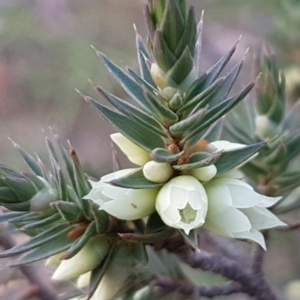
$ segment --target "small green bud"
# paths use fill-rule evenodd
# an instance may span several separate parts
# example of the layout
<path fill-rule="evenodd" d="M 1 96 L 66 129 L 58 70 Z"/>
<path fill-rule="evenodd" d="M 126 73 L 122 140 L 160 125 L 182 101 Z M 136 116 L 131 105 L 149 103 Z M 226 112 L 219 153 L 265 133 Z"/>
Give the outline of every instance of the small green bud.
<path fill-rule="evenodd" d="M 276 136 L 276 125 L 265 115 L 258 115 L 255 120 L 256 131 L 257 135 L 263 139 L 271 138 L 275 138 L 273 137 Z"/>
<path fill-rule="evenodd" d="M 176 111 L 177 110 L 182 106 L 183 102 L 182 103 L 182 98 L 179 93 L 176 93 L 170 101 L 169 104 L 169 106 L 171 109 Z"/>

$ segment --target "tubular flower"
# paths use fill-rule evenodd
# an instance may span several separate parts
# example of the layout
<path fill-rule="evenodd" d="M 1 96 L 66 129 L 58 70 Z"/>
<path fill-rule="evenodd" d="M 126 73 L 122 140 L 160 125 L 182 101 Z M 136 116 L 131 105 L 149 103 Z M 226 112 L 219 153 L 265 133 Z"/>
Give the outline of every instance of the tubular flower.
<path fill-rule="evenodd" d="M 240 180 L 232 178 L 222 177 L 223 178 L 214 179 L 205 185 L 205 189 L 208 197 L 208 211 L 204 227 L 218 234 L 235 238 L 252 240 L 256 242 L 266 249 L 265 241 L 263 235 L 258 231 L 261 230 L 286 225 L 266 208 L 272 206 L 282 197 L 268 197 L 255 192 L 250 185 Z"/>
<path fill-rule="evenodd" d="M 99 182 L 90 181 L 92 188 L 89 194 L 84 197 L 84 199 L 88 199 L 100 205 L 100 210 L 105 210 L 109 214 L 121 220 L 136 220 L 147 216 L 155 211 L 155 200 L 158 192 L 158 188 L 146 189 L 129 189 L 113 186 L 107 183 L 113 179 L 124 176 L 135 170 L 136 169 L 125 169 L 107 175 L 101 178 Z"/>
<path fill-rule="evenodd" d="M 156 209 L 164 222 L 171 227 L 183 229 L 187 235 L 190 230 L 201 226 L 205 223 L 205 218 L 207 213 L 208 201 L 207 195 L 203 186 L 198 180 L 191 176 L 183 175 L 172 179 L 162 187 L 157 196 L 156 203 Z"/>

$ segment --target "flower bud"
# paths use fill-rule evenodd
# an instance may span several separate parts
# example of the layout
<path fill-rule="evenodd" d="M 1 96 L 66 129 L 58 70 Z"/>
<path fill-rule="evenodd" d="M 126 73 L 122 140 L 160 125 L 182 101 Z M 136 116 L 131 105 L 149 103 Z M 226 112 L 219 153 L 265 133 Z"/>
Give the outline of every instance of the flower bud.
<path fill-rule="evenodd" d="M 207 181 L 211 180 L 216 174 L 217 172 L 217 168 L 214 166 L 216 165 L 210 165 L 205 167 L 194 169 L 189 171 L 189 174 L 193 176 L 199 180 L 204 182 Z"/>
<path fill-rule="evenodd" d="M 151 70 L 150 70 L 152 78 L 156 84 L 159 88 L 163 89 L 169 86 L 167 78 L 167 76 L 159 67 L 156 63 L 153 63 L 151 66 Z"/>
<path fill-rule="evenodd" d="M 172 99 L 174 95 L 178 92 L 177 89 L 176 89 L 172 87 L 169 86 L 165 88 L 158 93 L 164 98 L 164 99 L 168 101 Z"/>
<path fill-rule="evenodd" d="M 137 165 L 142 166 L 147 162 L 150 160 L 150 156 L 148 152 L 143 149 L 132 142 L 130 140 L 120 133 L 115 133 L 110 135 L 110 136 L 113 141 L 127 157 L 131 162 Z"/>
<path fill-rule="evenodd" d="M 77 281 L 77 287 L 81 289 L 85 288 L 85 287 L 89 286 L 91 274 L 91 272 L 87 272 L 87 273 L 80 275 Z"/>
<path fill-rule="evenodd" d="M 77 277 L 83 274 L 92 270 L 104 259 L 108 252 L 110 247 L 110 243 L 104 236 L 99 236 L 92 239 L 73 257 L 67 260 L 63 260 L 54 273 L 52 277 L 53 280 L 69 280 Z"/>
<path fill-rule="evenodd" d="M 170 164 L 165 162 L 161 163 L 153 161 L 149 161 L 144 165 L 143 169 L 143 173 L 146 179 L 153 182 L 158 183 L 162 183 L 167 181 L 171 177 L 173 173 L 173 169 Z"/>
<path fill-rule="evenodd" d="M 206 192 L 203 186 L 195 177 L 184 175 L 172 179 L 162 187 L 157 196 L 156 203 L 156 209 L 165 224 L 172 227 L 182 229 L 188 234 L 190 230 L 202 226 L 205 222 L 205 218 L 207 213 L 208 201 Z"/>
<path fill-rule="evenodd" d="M 273 138 L 276 134 L 276 125 L 265 115 L 258 115 L 255 120 L 256 132 L 258 136 L 264 139 L 269 138 Z"/>

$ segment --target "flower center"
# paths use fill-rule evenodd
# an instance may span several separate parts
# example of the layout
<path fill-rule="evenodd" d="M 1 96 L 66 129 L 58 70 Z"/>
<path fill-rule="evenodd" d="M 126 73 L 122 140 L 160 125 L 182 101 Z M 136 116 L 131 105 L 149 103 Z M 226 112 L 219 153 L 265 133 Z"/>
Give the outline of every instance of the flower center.
<path fill-rule="evenodd" d="M 192 208 L 188 203 L 185 208 L 180 210 L 178 210 L 181 217 L 181 221 L 187 224 L 189 224 L 195 221 L 197 215 L 197 211 Z"/>

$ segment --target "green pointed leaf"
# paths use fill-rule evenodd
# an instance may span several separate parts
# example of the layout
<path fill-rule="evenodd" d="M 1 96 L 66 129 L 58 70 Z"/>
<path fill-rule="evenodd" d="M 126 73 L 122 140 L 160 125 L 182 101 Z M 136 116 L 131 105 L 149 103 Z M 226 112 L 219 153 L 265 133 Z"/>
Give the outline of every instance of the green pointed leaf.
<path fill-rule="evenodd" d="M 217 105 L 223 101 L 228 95 L 232 87 L 236 80 L 241 69 L 242 68 L 245 57 L 239 62 L 236 65 L 231 71 L 224 79 L 224 80 L 220 89 L 214 98 L 210 103 L 210 108 L 211 108 Z"/>
<path fill-rule="evenodd" d="M 81 211 L 80 209 L 75 203 L 63 201 L 55 201 L 55 202 L 51 204 L 51 207 L 59 212 L 63 220 L 64 220 L 71 223 L 80 220 L 82 217 Z"/>
<path fill-rule="evenodd" d="M 5 178 L 5 182 L 18 197 L 20 202 L 22 202 L 26 200 L 29 200 L 36 192 L 35 188 L 31 182 L 27 178 L 13 177 L 7 177 L 9 178 Z"/>
<path fill-rule="evenodd" d="M 148 256 L 145 247 L 142 243 L 133 243 L 132 246 L 133 247 L 132 252 L 133 259 L 137 261 L 136 262 L 141 264 L 145 266 L 147 265 L 148 261 Z"/>
<path fill-rule="evenodd" d="M 181 37 L 184 32 L 185 26 L 185 19 L 180 10 L 180 8 L 177 1 L 171 1 L 167 0 L 167 3 L 165 9 L 164 16 L 161 23 L 160 28 L 161 31 L 163 36 L 171 51 L 174 53 L 175 50 Z"/>
<path fill-rule="evenodd" d="M 196 20 L 195 11 L 194 7 L 190 7 L 188 13 L 187 22 L 185 26 L 185 29 L 179 41 L 176 46 L 174 53 L 176 57 L 180 57 L 180 56 L 187 46 L 188 46 L 190 52 L 193 58 L 194 54 L 197 35 L 197 27 Z"/>
<path fill-rule="evenodd" d="M 285 142 L 286 151 L 287 153 L 285 157 L 284 158 L 284 162 L 288 163 L 289 162 L 298 155 L 299 155 L 300 151 L 300 131 L 297 132 L 297 133 L 289 137 Z"/>
<path fill-rule="evenodd" d="M 133 142 L 141 147 L 147 151 L 151 151 L 156 148 L 160 147 L 163 148 L 165 144 L 163 140 L 159 135 L 155 135 L 146 128 L 140 124 L 134 119 L 128 117 L 120 113 L 116 112 L 105 106 L 104 106 L 90 98 L 86 98 L 86 100 L 99 113 L 119 131 Z"/>
<path fill-rule="evenodd" d="M 20 217 L 28 214 L 25 212 L 7 212 L 5 213 L 1 213 L 0 216 L 0 223 L 2 222 L 6 222 L 8 221 L 9 223 L 10 219 L 12 219 L 18 217 Z"/>
<path fill-rule="evenodd" d="M 23 160 L 32 171 L 38 176 L 43 176 L 43 173 L 40 167 L 40 166 L 36 160 L 19 146 L 19 145 L 14 142 L 13 143 L 14 145 L 16 149 L 17 149 Z"/>
<path fill-rule="evenodd" d="M 148 103 L 145 97 L 144 96 L 142 88 L 127 74 L 120 68 L 116 65 L 105 55 L 100 52 L 96 52 L 98 56 L 98 57 L 102 59 L 105 65 L 111 73 L 120 84 L 123 88 L 128 94 L 130 96 L 146 110 L 151 112 L 151 108 Z"/>
<path fill-rule="evenodd" d="M 193 67 L 193 58 L 188 47 L 188 45 L 185 50 L 180 57 L 173 66 L 168 72 L 168 76 L 176 83 L 179 85 L 180 84 L 181 84 L 191 71 Z"/>
<path fill-rule="evenodd" d="M 10 266 L 13 267 L 29 264 L 38 261 L 48 258 L 69 248 L 69 247 L 77 240 L 68 238 L 66 234 L 62 233 L 61 235 L 56 237 L 56 239 L 40 246 L 38 248 L 34 249 L 29 252 L 24 254 L 18 258 L 15 262 L 11 263 Z"/>
<path fill-rule="evenodd" d="M 268 144 L 264 142 L 262 142 L 242 148 L 234 150 L 223 152 L 221 156 L 215 164 L 215 165 L 217 169 L 217 175 L 222 175 L 237 167 L 248 159 L 259 151 Z"/>
<path fill-rule="evenodd" d="M 190 99 L 194 97 L 202 91 L 209 87 L 217 78 L 228 62 L 232 56 L 236 49 L 237 44 L 238 42 L 230 49 L 231 50 L 227 53 L 214 65 L 202 76 L 195 81 L 190 88 L 187 94 L 186 99 Z"/>
<path fill-rule="evenodd" d="M 156 85 L 152 78 L 147 62 L 148 61 L 150 61 L 150 57 L 146 47 L 142 39 L 139 35 L 140 34 L 136 34 L 136 41 L 138 58 L 140 73 L 143 79 L 150 85 L 154 87 L 156 87 Z"/>
<path fill-rule="evenodd" d="M 103 210 L 99 210 L 99 206 L 97 205 L 93 202 L 92 204 L 91 202 L 91 206 L 93 217 L 96 223 L 96 229 L 97 233 L 103 234 L 107 232 L 109 229 L 110 222 L 109 215 Z"/>
<path fill-rule="evenodd" d="M 73 244 L 67 252 L 68 253 L 64 254 L 63 259 L 69 259 L 76 255 L 87 243 L 96 233 L 96 222 L 94 221 L 92 221 L 88 226 L 83 235 L 78 238 Z"/>
<path fill-rule="evenodd" d="M 43 214 L 35 212 L 28 212 L 30 213 L 26 213 L 19 216 L 17 216 L 9 220 L 9 222 L 14 223 L 24 223 L 33 222 L 41 220 L 45 218 L 45 214 Z"/>
<path fill-rule="evenodd" d="M 206 140 L 209 142 L 217 141 L 221 139 L 222 132 L 223 130 L 224 118 L 223 118 L 219 120 L 218 121 L 211 125 L 207 132 L 206 132 L 202 138 L 205 140 Z"/>
<path fill-rule="evenodd" d="M 19 198 L 16 195 L 9 187 L 5 186 L 1 186 L 0 189 L 0 203 L 12 203 L 19 202 Z"/>
<path fill-rule="evenodd" d="M 167 72 L 175 63 L 177 59 L 170 49 L 168 45 L 164 39 L 162 32 L 160 30 L 156 30 L 154 35 L 153 44 L 153 54 L 155 61 L 160 68 L 165 72 Z"/>
<path fill-rule="evenodd" d="M 47 225 L 52 224 L 57 221 L 61 219 L 61 218 L 60 214 L 57 213 L 38 221 L 24 225 L 22 229 L 26 230 L 36 228 L 42 228 L 42 227 Z"/>
<path fill-rule="evenodd" d="M 175 161 L 179 158 L 184 154 L 184 151 L 174 154 L 170 152 L 166 149 L 160 148 L 155 148 L 151 153 L 151 157 L 154 161 L 159 162 L 171 162 Z"/>
<path fill-rule="evenodd" d="M 245 87 L 241 92 L 230 98 L 222 102 L 218 105 L 209 110 L 205 116 L 201 125 L 193 131 L 188 133 L 184 140 L 182 140 L 182 142 L 186 142 L 186 141 L 191 145 L 192 145 L 197 142 L 202 135 L 204 130 L 219 119 L 228 112 L 236 105 L 241 101 L 243 100 L 246 95 L 250 92 L 254 85 L 254 83 L 251 83 Z"/>
<path fill-rule="evenodd" d="M 185 132 L 193 130 L 195 127 L 199 127 L 203 120 L 207 111 L 207 108 L 205 108 L 199 110 L 185 119 L 179 122 L 172 125 L 169 129 L 172 134 L 176 135 L 185 133 Z"/>
<path fill-rule="evenodd" d="M 146 90 L 145 93 L 145 97 L 146 97 L 153 108 L 159 116 L 163 123 L 166 120 L 174 122 L 176 122 L 178 121 L 178 117 L 176 113 L 175 113 L 167 107 L 164 104 L 157 96 L 150 92 Z"/>
<path fill-rule="evenodd" d="M 41 232 L 41 233 L 33 237 L 29 240 L 24 243 L 15 246 L 1 253 L 0 254 L 0 258 L 9 257 L 13 255 L 14 255 L 26 252 L 39 247 L 54 240 L 58 237 L 62 235 L 68 236 L 67 235 L 67 233 L 73 228 L 67 224 L 61 224 L 59 225 L 51 228 Z"/>
<path fill-rule="evenodd" d="M 110 181 L 109 183 L 115 186 L 126 188 L 138 189 L 142 189 L 158 187 L 163 185 L 163 183 L 155 183 L 148 180 L 144 177 L 142 168 L 141 168 L 127 175 Z"/>
<path fill-rule="evenodd" d="M 190 98 L 187 96 L 184 97 L 184 103 L 185 103 L 177 112 L 177 114 L 186 116 L 187 115 L 199 104 L 203 102 L 206 99 L 212 99 L 208 96 L 214 95 L 221 87 L 223 83 L 224 79 L 225 78 L 219 78 L 212 84 L 207 88 L 203 90 L 198 90 L 191 94 L 191 96 L 194 95 L 194 96 Z M 208 101 L 205 101 L 205 104 L 202 104 L 202 107 L 206 105 Z M 195 85 L 195 89 L 197 88 Z"/>
<path fill-rule="evenodd" d="M 30 201 L 22 201 L 24 202 L 16 203 L 2 203 L 3 206 L 12 211 L 17 211 L 22 212 L 20 211 L 28 212 L 30 208 Z"/>
<path fill-rule="evenodd" d="M 133 118 L 135 119 L 143 125 L 148 128 L 155 132 L 155 133 L 167 138 L 168 136 L 163 126 L 153 117 L 152 116 L 127 102 L 109 93 L 100 87 L 97 86 L 97 91 L 103 95 L 109 102 L 123 114 L 129 117 L 129 118 Z"/>
<path fill-rule="evenodd" d="M 201 58 L 202 42 L 203 24 L 203 10 L 202 13 L 201 18 L 197 26 L 196 42 L 195 49 L 194 62 L 194 66 L 196 71 L 197 79 L 200 75 L 201 71 Z"/>

